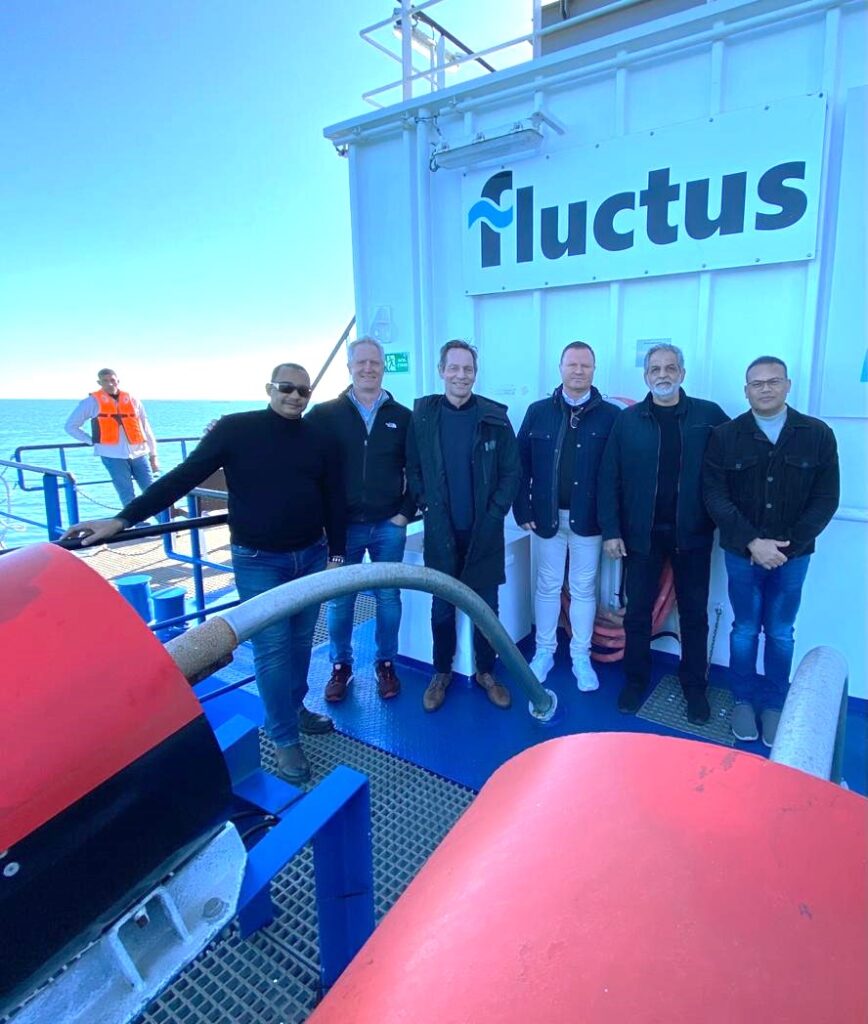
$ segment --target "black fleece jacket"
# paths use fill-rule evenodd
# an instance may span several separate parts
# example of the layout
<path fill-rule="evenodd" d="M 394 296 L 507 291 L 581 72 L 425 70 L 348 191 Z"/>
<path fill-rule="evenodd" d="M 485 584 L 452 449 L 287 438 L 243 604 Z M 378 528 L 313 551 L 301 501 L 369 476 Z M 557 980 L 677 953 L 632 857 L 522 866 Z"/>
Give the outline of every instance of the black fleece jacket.
<path fill-rule="evenodd" d="M 370 434 L 368 434 L 360 413 L 349 396 L 349 388 L 338 397 L 317 406 L 307 415 L 308 422 L 324 428 L 335 441 L 342 457 L 346 494 L 347 519 L 351 522 L 375 522 L 390 518 L 399 513 L 413 519 L 417 506 L 407 492 L 405 475 L 407 430 L 411 415 L 410 410 L 396 401 L 388 391 L 387 398 L 377 411 Z"/>

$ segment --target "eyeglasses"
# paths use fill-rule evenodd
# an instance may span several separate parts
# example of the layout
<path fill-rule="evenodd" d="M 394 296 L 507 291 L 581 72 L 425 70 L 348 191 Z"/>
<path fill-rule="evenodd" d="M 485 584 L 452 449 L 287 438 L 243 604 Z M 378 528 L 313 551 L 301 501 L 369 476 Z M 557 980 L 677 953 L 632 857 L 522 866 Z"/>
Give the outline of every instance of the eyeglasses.
<path fill-rule="evenodd" d="M 747 385 L 750 389 L 756 392 L 760 391 L 767 387 L 771 389 L 779 388 L 787 382 L 786 378 L 777 377 L 764 380 L 756 380 L 748 382 Z"/>
<path fill-rule="evenodd" d="M 570 414 L 570 422 L 569 420 L 570 429 L 576 429 L 581 418 L 584 406 L 578 406 L 573 409 Z"/>
<path fill-rule="evenodd" d="M 310 397 L 312 393 L 312 388 L 305 385 L 297 385 L 290 382 L 280 381 L 282 382 L 271 381 L 269 386 L 283 394 L 290 395 L 297 392 L 301 398 L 306 399 Z"/>

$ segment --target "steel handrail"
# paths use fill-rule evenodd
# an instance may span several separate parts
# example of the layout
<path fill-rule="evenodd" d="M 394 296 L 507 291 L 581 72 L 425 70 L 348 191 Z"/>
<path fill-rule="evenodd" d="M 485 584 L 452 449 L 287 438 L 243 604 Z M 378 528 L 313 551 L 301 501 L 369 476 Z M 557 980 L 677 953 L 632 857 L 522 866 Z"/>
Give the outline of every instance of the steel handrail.
<path fill-rule="evenodd" d="M 843 654 L 834 648 L 822 646 L 808 652 L 798 666 L 787 695 L 770 755 L 770 760 L 837 783 L 841 782 L 848 688 L 848 664 Z"/>
<path fill-rule="evenodd" d="M 17 470 L 34 472 L 61 478 L 68 480 L 75 485 L 76 477 L 68 470 L 32 465 L 15 460 L 0 459 L 0 466 L 4 467 L 13 468 Z M 56 446 L 43 446 L 46 447 L 58 447 Z"/>
<path fill-rule="evenodd" d="M 521 687 L 529 699 L 529 713 L 539 721 L 550 721 L 558 707 L 555 692 L 542 687 L 495 613 L 480 596 L 455 578 L 430 568 L 399 563 L 380 562 L 346 566 L 313 574 L 273 588 L 231 609 L 217 614 L 203 624 L 168 642 L 166 648 L 188 681 L 197 682 L 228 662 L 237 646 L 272 624 L 297 613 L 304 608 L 370 589 L 401 588 L 426 592 L 445 600 L 466 613 L 500 656 L 508 673 Z"/>

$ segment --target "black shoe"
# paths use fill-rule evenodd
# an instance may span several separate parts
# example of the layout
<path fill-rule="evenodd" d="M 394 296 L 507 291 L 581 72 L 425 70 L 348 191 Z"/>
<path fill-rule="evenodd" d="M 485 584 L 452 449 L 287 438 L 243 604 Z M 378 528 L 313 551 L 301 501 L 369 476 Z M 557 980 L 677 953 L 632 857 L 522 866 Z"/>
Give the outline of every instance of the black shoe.
<path fill-rule="evenodd" d="M 689 723 L 700 725 L 705 724 L 709 721 L 710 715 L 710 706 L 704 689 L 692 687 L 684 691 L 687 707 L 687 719 Z"/>
<path fill-rule="evenodd" d="M 316 735 L 329 733 L 334 731 L 334 722 L 327 716 L 312 712 L 303 705 L 302 705 L 299 711 L 298 716 L 299 732 L 308 735 Z"/>
<path fill-rule="evenodd" d="M 275 753 L 277 768 L 277 773 L 284 779 L 294 785 L 300 785 L 310 780 L 311 776 L 310 765 L 300 745 L 296 744 L 288 747 L 275 747 Z"/>
<path fill-rule="evenodd" d="M 628 683 L 622 689 L 619 694 L 617 701 L 618 710 L 622 713 L 627 714 L 637 713 L 643 702 L 644 687 Z"/>

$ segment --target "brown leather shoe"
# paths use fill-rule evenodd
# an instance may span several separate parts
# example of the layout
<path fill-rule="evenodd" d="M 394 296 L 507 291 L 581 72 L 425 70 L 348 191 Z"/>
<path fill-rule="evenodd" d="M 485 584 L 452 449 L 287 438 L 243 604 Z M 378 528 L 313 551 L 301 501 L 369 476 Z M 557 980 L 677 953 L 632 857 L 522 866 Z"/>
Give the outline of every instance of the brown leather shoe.
<path fill-rule="evenodd" d="M 423 695 L 423 706 L 426 711 L 435 711 L 445 702 L 446 691 L 452 680 L 452 674 L 451 673 L 436 673 L 431 680 Z"/>
<path fill-rule="evenodd" d="M 496 706 L 502 709 L 508 709 L 511 705 L 511 697 L 507 688 L 495 679 L 491 673 L 481 673 L 477 672 L 475 675 L 475 681 L 485 690 L 490 701 Z"/>
<path fill-rule="evenodd" d="M 375 666 L 375 670 L 378 686 L 378 690 L 379 696 L 383 699 L 388 699 L 396 696 L 400 691 L 400 681 L 395 672 L 393 661 L 378 661 Z"/>
<path fill-rule="evenodd" d="M 342 701 L 346 695 L 347 690 L 349 683 L 353 680 L 352 666 L 336 662 L 333 666 L 331 675 L 326 685 L 324 697 L 326 701 L 334 703 Z"/>

